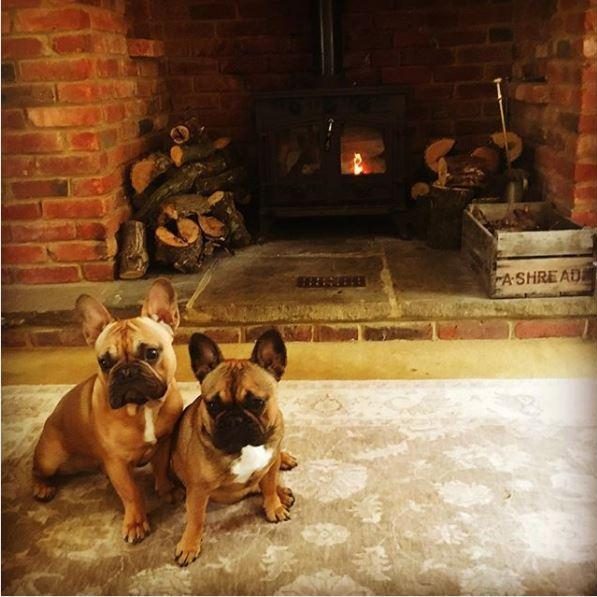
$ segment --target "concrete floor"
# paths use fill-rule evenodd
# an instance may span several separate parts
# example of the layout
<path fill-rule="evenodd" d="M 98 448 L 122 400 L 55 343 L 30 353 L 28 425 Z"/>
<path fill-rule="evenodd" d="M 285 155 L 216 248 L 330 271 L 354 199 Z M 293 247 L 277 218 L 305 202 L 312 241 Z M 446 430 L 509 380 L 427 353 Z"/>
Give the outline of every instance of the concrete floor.
<path fill-rule="evenodd" d="M 407 379 L 490 378 L 548 378 L 597 377 L 597 346 L 593 343 L 576 339 L 550 339 L 511 341 L 492 340 L 443 342 L 415 341 L 399 341 L 356 343 L 289 343 L 287 379 Z M 4 350 L 2 354 L 2 385 L 22 384 L 77 383 L 95 372 L 97 364 L 90 348 L 58 348 L 60 349 Z M 176 346 L 179 366 L 177 378 L 181 381 L 189 381 L 193 379 L 185 346 Z M 225 357 L 242 358 L 249 356 L 252 344 L 222 344 Z"/>

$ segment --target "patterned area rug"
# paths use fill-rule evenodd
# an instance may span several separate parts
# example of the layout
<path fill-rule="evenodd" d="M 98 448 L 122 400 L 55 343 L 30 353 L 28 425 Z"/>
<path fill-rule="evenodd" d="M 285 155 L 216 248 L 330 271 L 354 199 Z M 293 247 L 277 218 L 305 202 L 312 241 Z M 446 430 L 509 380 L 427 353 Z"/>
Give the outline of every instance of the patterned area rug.
<path fill-rule="evenodd" d="M 138 473 L 148 498 L 153 533 L 139 545 L 127 545 L 120 539 L 120 502 L 105 478 L 98 474 L 73 478 L 49 504 L 36 503 L 30 496 L 31 453 L 45 418 L 67 387 L 63 386 L 17 386 L 2 389 L 2 594 L 318 595 L 465 594 L 593 594 L 597 588 L 597 382 L 588 380 L 532 380 L 389 381 L 385 382 L 283 382 L 279 390 L 287 424 L 286 446 L 300 459 L 300 466 L 283 476 L 297 497 L 291 521 L 272 526 L 262 518 L 258 496 L 230 506 L 209 505 L 202 555 L 190 567 L 181 570 L 173 563 L 173 552 L 184 526 L 184 506 L 161 503 L 152 493 L 149 471 L 141 468 Z M 196 395 L 196 384 L 182 384 L 188 399 Z"/>

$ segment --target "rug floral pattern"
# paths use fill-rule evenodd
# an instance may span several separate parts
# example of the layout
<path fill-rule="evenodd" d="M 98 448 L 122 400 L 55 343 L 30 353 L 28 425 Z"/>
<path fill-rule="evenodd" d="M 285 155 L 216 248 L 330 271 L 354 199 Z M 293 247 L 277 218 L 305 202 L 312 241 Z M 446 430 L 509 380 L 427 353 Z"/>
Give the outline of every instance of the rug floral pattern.
<path fill-rule="evenodd" d="M 120 539 L 120 503 L 106 479 L 98 474 L 72 478 L 49 504 L 37 504 L 30 496 L 31 452 L 45 418 L 67 387 L 63 386 L 15 386 L 2 389 L 2 594 L 245 595 L 594 594 L 597 587 L 597 381 L 591 380 L 454 380 L 450 381 L 283 382 L 279 390 L 287 424 L 286 447 L 299 458 L 300 466 L 283 476 L 297 497 L 291 521 L 275 525 L 265 522 L 257 496 L 231 506 L 209 505 L 203 553 L 189 568 L 179 569 L 173 562 L 173 549 L 184 528 L 184 506 L 161 503 L 152 493 L 148 469 L 137 472 L 148 497 L 152 534 L 139 545 L 127 545 Z M 181 384 L 189 400 L 197 393 L 197 384 Z"/>

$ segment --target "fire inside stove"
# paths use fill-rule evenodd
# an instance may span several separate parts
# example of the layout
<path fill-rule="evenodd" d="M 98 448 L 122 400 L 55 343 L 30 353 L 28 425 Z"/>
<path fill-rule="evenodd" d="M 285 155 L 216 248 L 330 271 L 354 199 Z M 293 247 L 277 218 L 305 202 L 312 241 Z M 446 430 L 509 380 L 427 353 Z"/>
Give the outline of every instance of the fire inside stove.
<path fill-rule="evenodd" d="M 382 131 L 369 126 L 349 125 L 345 127 L 341 139 L 341 171 L 343 175 L 359 175 L 382 174 L 386 172 L 385 144 Z"/>

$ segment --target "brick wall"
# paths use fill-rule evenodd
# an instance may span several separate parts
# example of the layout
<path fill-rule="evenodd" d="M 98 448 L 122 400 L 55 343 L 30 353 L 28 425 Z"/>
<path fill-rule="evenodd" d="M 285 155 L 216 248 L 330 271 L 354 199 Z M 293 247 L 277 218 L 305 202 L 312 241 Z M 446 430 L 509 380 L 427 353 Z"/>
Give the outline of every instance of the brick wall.
<path fill-rule="evenodd" d="M 583 224 L 597 226 L 597 8 L 592 0 L 522 0 L 515 4 L 514 23 L 516 56 L 513 71 L 515 79 L 528 78 L 535 79 L 544 78 L 545 82 L 531 82 L 512 85 L 512 103 L 513 128 L 523 135 L 527 147 L 526 166 L 533 168 L 538 177 L 543 197 L 555 203 L 560 211 Z"/>
<path fill-rule="evenodd" d="M 155 143 L 155 132 L 165 126 L 169 107 L 159 59 L 142 57 L 130 58 L 126 35 L 127 25 L 122 0 L 98 0 L 94 2 L 57 2 L 41 0 L 4 0 L 3 5 L 2 126 L 2 273 L 4 283 L 74 282 L 82 279 L 101 280 L 114 278 L 114 259 L 117 249 L 116 233 L 120 222 L 128 217 L 129 207 L 124 195 L 123 178 L 125 164 Z M 143 55 L 148 49 L 133 46 L 132 53 Z"/>

